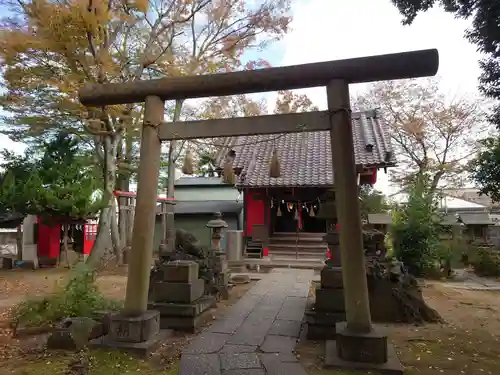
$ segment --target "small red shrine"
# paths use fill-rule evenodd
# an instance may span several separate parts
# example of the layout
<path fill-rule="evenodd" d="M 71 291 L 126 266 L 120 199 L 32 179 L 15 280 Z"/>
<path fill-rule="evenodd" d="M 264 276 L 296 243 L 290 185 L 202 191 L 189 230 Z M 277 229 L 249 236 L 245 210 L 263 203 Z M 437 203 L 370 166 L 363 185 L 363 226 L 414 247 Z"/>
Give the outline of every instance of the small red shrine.
<path fill-rule="evenodd" d="M 75 252 L 85 255 L 89 255 L 97 235 L 97 227 L 98 221 L 94 218 L 78 220 L 62 221 L 53 218 L 49 219 L 40 217 L 32 216 L 30 220 L 23 225 L 23 233 L 32 233 L 33 237 L 32 244 L 36 246 L 36 253 L 39 259 L 45 259 L 49 260 L 56 259 L 60 256 L 61 246 L 63 236 L 62 225 L 68 223 L 70 227 L 68 232 L 69 236 L 69 243 Z M 28 231 L 27 225 L 32 225 L 32 229 Z M 29 239 L 24 240 L 29 243 Z"/>
<path fill-rule="evenodd" d="M 278 256 L 304 258 L 311 257 L 323 257 L 326 252 L 326 246 L 321 239 L 327 230 L 327 226 L 337 224 L 336 220 L 332 221 L 317 217 L 319 208 L 325 200 L 326 193 L 335 188 L 332 166 L 332 157 L 329 131 L 303 132 L 294 133 L 232 137 L 225 139 L 223 151 L 217 157 L 220 172 L 225 163 L 230 162 L 237 177 L 236 187 L 244 193 L 244 231 L 247 247 L 260 246 L 265 254 L 268 248 L 269 256 Z M 367 111 L 352 114 L 352 128 L 359 185 L 376 183 L 378 170 L 393 166 L 396 162 L 387 128 L 377 117 L 376 111 Z M 280 166 L 280 177 L 270 177 L 270 166 L 273 153 L 278 155 Z"/>

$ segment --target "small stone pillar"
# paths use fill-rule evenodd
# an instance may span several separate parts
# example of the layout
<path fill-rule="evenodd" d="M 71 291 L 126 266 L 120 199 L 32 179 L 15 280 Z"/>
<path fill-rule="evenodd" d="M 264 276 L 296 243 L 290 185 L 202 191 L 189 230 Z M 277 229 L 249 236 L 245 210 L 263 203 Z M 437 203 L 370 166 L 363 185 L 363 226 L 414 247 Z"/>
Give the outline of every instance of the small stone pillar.
<path fill-rule="evenodd" d="M 339 247 L 339 237 L 333 225 L 324 237 L 325 243 L 326 241 L 331 253 L 331 258 L 325 262 L 325 266 L 321 271 L 321 283 L 320 287 L 316 289 L 314 307 L 306 310 L 306 320 L 308 325 L 307 338 L 313 340 L 330 340 L 335 338 L 336 332 L 336 323 L 345 320 L 345 309 L 340 254 Z"/>
<path fill-rule="evenodd" d="M 218 297 L 222 299 L 228 299 L 228 287 L 230 276 L 225 253 L 221 248 L 220 244 L 222 237 L 222 230 L 228 227 L 227 223 L 222 218 L 222 214 L 218 212 L 214 214 L 214 218 L 207 223 L 206 227 L 212 229 L 211 243 L 212 241 L 211 252 L 209 259 L 209 267 L 213 270 L 215 285 L 218 290 Z"/>
<path fill-rule="evenodd" d="M 199 267 L 198 263 L 191 261 L 172 261 L 161 265 L 161 279 L 152 281 L 150 296 L 152 300 L 149 304 L 148 308 L 160 311 L 160 327 L 163 329 L 172 329 L 194 333 L 198 331 L 199 327 L 211 319 L 212 315 L 208 310 L 215 304 L 215 297 L 204 295 L 205 288 L 205 284 L 204 280 L 199 278 Z"/>

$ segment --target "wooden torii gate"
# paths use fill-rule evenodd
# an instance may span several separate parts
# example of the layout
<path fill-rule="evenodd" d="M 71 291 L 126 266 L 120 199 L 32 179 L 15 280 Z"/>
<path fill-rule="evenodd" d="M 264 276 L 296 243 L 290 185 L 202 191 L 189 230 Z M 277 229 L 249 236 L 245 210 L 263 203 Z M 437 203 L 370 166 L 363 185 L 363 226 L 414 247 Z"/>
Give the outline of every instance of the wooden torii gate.
<path fill-rule="evenodd" d="M 373 333 L 370 312 L 365 267 L 356 173 L 350 111 L 349 84 L 429 76 L 436 75 L 439 63 L 438 50 L 425 50 L 291 66 L 217 74 L 168 78 L 118 84 L 90 85 L 81 89 L 79 95 L 81 103 L 87 106 L 99 106 L 145 102 L 144 122 L 142 132 L 135 217 L 124 313 L 129 316 L 145 315 L 147 310 L 150 261 L 152 254 L 156 197 L 162 140 L 186 139 L 297 132 L 330 130 L 333 168 L 337 202 L 337 215 L 340 228 L 340 238 L 347 330 L 360 348 L 368 349 L 371 344 L 363 344 Z M 166 123 L 164 119 L 164 102 L 170 100 L 210 97 L 306 88 L 326 87 L 328 110 L 305 113 Z"/>

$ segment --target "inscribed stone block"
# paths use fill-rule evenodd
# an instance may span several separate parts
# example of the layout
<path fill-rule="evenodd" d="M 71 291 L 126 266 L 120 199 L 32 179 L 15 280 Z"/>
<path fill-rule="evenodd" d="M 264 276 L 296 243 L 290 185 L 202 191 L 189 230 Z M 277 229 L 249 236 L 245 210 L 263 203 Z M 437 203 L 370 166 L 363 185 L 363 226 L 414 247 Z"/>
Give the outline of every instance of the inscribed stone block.
<path fill-rule="evenodd" d="M 148 311 L 138 316 L 127 316 L 122 313 L 118 313 L 110 316 L 110 321 L 109 336 L 113 341 L 124 342 L 142 342 L 147 341 L 158 334 L 160 327 L 160 313 L 157 311 Z"/>

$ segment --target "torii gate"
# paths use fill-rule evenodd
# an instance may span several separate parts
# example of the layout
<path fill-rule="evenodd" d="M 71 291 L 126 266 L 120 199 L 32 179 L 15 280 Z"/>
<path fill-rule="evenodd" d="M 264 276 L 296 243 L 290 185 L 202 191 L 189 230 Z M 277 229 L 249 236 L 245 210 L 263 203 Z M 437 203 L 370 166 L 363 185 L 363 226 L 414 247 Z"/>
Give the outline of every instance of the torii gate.
<path fill-rule="evenodd" d="M 350 346 L 359 348 L 359 361 L 367 363 L 367 351 L 387 351 L 387 343 L 374 333 L 371 322 L 367 284 L 363 248 L 362 227 L 360 215 L 350 111 L 349 84 L 429 76 L 436 75 L 439 63 L 438 50 L 425 50 L 266 69 L 206 75 L 176 77 L 118 84 L 90 85 L 82 89 L 79 94 L 81 103 L 88 106 L 99 106 L 145 102 L 144 122 L 142 132 L 135 217 L 124 313 L 116 319 L 127 325 L 127 316 L 143 316 L 146 321 L 151 314 L 147 309 L 148 287 L 153 242 L 155 207 L 162 141 L 176 139 L 187 139 L 282 133 L 306 131 L 330 130 L 333 168 L 337 202 L 337 217 L 341 230 L 339 234 L 341 252 L 347 326 L 343 336 L 349 336 Z M 198 98 L 317 87 L 326 86 L 328 110 L 305 113 L 167 123 L 164 120 L 164 104 L 166 100 Z M 386 346 L 375 345 L 371 339 L 376 339 Z M 338 356 L 343 360 L 342 350 L 338 349 Z"/>

